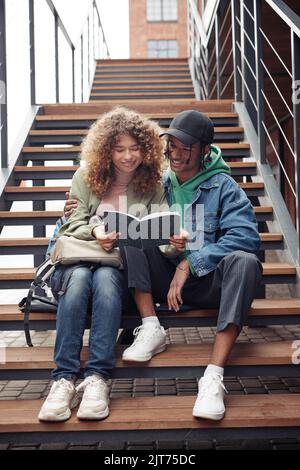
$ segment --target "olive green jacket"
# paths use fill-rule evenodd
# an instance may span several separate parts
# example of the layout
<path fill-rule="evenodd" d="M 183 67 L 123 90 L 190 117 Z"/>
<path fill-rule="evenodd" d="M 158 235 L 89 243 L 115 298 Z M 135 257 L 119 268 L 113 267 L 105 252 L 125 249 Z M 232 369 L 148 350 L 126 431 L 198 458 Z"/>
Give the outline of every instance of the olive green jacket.
<path fill-rule="evenodd" d="M 77 207 L 64 225 L 59 229 L 58 237 L 63 235 L 72 236 L 79 239 L 90 240 L 94 239 L 92 232 L 94 228 L 101 225 L 101 223 L 90 223 L 91 216 L 95 215 L 98 207 L 101 201 L 91 190 L 84 179 L 85 169 L 82 167 L 76 171 L 73 177 L 70 194 L 70 198 L 77 199 Z M 137 217 L 141 218 L 149 213 L 154 212 L 169 210 L 163 187 L 159 185 L 155 192 L 147 193 L 140 195 L 135 192 L 132 184 L 128 184 L 127 201 L 128 213 Z M 156 207 L 151 208 L 155 203 Z"/>

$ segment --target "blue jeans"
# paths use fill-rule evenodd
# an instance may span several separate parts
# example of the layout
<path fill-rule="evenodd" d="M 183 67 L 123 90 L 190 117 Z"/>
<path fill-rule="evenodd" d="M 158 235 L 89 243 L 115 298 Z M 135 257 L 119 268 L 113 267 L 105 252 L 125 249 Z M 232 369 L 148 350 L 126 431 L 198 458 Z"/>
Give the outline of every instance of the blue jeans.
<path fill-rule="evenodd" d="M 115 348 L 118 331 L 120 325 L 122 306 L 122 298 L 124 287 L 124 275 L 117 268 L 102 266 L 93 271 L 88 266 L 80 266 L 73 271 L 64 294 L 60 298 L 58 304 L 54 358 L 56 365 L 52 375 L 55 380 L 63 378 L 74 381 L 80 373 L 80 357 L 83 341 L 83 337 L 90 305 L 92 314 L 89 341 L 89 355 L 85 367 L 84 377 L 97 373 L 107 379 L 115 364 Z M 51 280 L 51 285 L 63 283 L 65 270 L 61 265 L 54 273 Z"/>

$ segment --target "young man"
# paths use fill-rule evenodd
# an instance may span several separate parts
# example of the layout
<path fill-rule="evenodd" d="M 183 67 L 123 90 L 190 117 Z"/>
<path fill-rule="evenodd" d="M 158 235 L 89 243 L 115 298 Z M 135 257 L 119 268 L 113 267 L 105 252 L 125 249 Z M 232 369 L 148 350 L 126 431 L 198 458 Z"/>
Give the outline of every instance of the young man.
<path fill-rule="evenodd" d="M 245 193 L 231 177 L 229 167 L 222 158 L 220 149 L 212 144 L 214 136 L 213 122 L 202 113 L 193 110 L 180 112 L 172 121 L 170 127 L 164 134 L 167 138 L 167 155 L 170 161 L 170 168 L 165 175 L 163 182 L 169 206 L 176 204 L 182 215 L 183 226 L 194 237 L 193 241 L 181 236 L 177 241 L 178 254 L 175 259 L 167 259 L 158 248 L 142 251 L 131 247 L 124 249 L 123 257 L 128 280 L 128 287 L 133 289 L 136 303 L 144 323 L 137 329 L 135 342 L 123 352 L 123 360 L 141 362 L 164 350 L 166 346 L 166 336 L 156 316 L 154 302 L 167 302 L 170 309 L 178 311 L 182 303 L 201 308 L 219 308 L 216 336 L 208 366 L 199 382 L 199 392 L 192 412 L 195 417 L 217 420 L 222 419 L 225 413 L 224 398 L 225 388 L 223 382 L 224 366 L 245 321 L 251 304 L 261 280 L 262 267 L 255 253 L 259 248 L 260 241 L 256 221 L 251 204 Z"/>

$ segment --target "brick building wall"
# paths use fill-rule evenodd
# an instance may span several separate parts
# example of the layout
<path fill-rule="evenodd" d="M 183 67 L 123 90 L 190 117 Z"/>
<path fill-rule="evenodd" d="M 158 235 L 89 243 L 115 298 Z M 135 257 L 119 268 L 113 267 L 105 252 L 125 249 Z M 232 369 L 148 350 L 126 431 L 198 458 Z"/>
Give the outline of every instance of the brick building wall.
<path fill-rule="evenodd" d="M 178 0 L 178 21 L 174 22 L 170 21 L 156 22 L 147 22 L 147 0 L 129 0 L 130 41 L 130 58 L 136 59 L 148 57 L 147 48 L 147 40 L 178 40 L 178 58 L 185 58 L 188 56 L 187 43 L 187 0 Z"/>

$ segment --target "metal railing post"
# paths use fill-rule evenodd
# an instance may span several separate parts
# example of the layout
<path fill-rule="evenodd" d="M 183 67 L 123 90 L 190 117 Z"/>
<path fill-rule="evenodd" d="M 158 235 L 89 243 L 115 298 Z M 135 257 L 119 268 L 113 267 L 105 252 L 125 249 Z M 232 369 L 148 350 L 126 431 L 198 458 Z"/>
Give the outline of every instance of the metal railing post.
<path fill-rule="evenodd" d="M 54 12 L 55 28 L 55 78 L 56 98 L 56 102 L 59 103 L 59 54 L 58 35 L 58 15 L 56 11 Z"/>
<path fill-rule="evenodd" d="M 83 56 L 84 58 L 83 49 L 83 32 L 81 35 L 81 100 L 83 103 L 84 99 L 84 69 Z"/>
<path fill-rule="evenodd" d="M 1 151 L 1 168 L 8 168 L 8 144 L 7 121 L 7 82 L 6 59 L 6 32 L 5 9 L 5 0 L 0 0 L 0 129 Z"/>
<path fill-rule="evenodd" d="M 34 21 L 34 0 L 29 0 L 29 26 L 30 32 L 29 30 L 30 38 L 30 75 L 31 97 L 31 104 L 34 105 L 36 104 L 36 95 L 35 72 L 35 44 Z"/>
<path fill-rule="evenodd" d="M 235 101 L 242 101 L 241 84 L 241 78 L 238 69 L 241 69 L 241 52 L 237 44 L 238 42 L 241 46 L 240 37 L 241 37 L 240 32 L 240 28 L 237 20 L 238 8 L 238 0 L 231 0 L 232 25 L 232 37 L 233 59 L 234 81 L 234 85 Z"/>
<path fill-rule="evenodd" d="M 300 92 L 299 97 L 293 92 L 293 98 L 294 130 L 294 151 L 296 159 L 295 164 L 296 205 L 296 226 L 298 233 L 299 238 L 298 251 L 298 264 L 300 260 L 300 189 Z M 291 61 L 292 65 L 293 87 L 294 91 L 296 91 L 296 86 L 300 86 L 300 37 L 291 30 Z"/>
<path fill-rule="evenodd" d="M 73 45 L 72 48 L 72 100 L 74 104 L 76 99 L 75 94 L 75 49 Z"/>
<path fill-rule="evenodd" d="M 90 63 L 90 18 L 89 16 L 87 20 L 88 26 L 88 44 L 88 55 L 87 53 L 88 61 L 88 82 L 90 87 L 91 76 Z"/>
<path fill-rule="evenodd" d="M 221 78 L 220 74 L 221 70 L 220 46 L 220 39 L 219 35 L 220 29 L 220 24 L 218 12 L 215 17 L 215 39 L 216 67 L 216 73 L 217 93 L 217 99 L 220 99 L 222 89 Z"/>
<path fill-rule="evenodd" d="M 261 27 L 262 5 L 261 0 L 254 0 L 254 22 L 255 48 L 255 58 L 256 80 L 256 92 L 257 114 L 257 131 L 259 144 L 260 154 L 260 159 L 261 163 L 266 163 L 266 140 L 265 131 L 263 125 L 265 118 L 265 101 L 261 91 L 263 89 L 264 91 L 264 70 L 262 65 L 261 60 L 263 60 L 263 50 L 262 39 L 260 31 Z"/>

